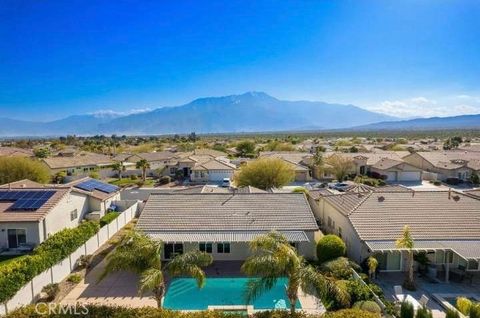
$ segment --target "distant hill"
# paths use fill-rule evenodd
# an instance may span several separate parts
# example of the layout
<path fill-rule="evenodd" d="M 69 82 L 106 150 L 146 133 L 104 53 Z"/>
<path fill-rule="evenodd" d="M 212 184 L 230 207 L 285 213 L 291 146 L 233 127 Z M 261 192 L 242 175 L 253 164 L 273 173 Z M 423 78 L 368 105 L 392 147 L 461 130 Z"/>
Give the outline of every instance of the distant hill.
<path fill-rule="evenodd" d="M 0 136 L 32 136 L 77 134 L 82 135 L 109 134 L 166 134 L 195 132 L 202 133 L 243 132 L 300 130 L 327 129 L 336 129 L 364 125 L 382 121 L 392 121 L 396 118 L 362 109 L 357 106 L 306 101 L 283 101 L 261 92 L 250 92 L 244 94 L 219 97 L 200 98 L 182 106 L 158 108 L 152 111 L 122 116 L 75 115 L 59 120 L 44 123 L 21 121 L 4 118 L 0 118 Z"/>
<path fill-rule="evenodd" d="M 350 129 L 355 130 L 426 130 L 449 129 L 480 129 L 480 114 L 475 115 L 465 115 L 449 117 L 442 117 L 420 118 L 408 120 L 396 121 L 388 121 L 353 127 Z"/>

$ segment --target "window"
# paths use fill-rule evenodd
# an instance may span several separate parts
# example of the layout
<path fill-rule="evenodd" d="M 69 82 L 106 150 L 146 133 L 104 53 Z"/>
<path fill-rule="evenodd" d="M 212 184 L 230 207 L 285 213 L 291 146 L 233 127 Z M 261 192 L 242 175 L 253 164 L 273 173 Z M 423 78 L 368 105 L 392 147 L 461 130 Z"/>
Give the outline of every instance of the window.
<path fill-rule="evenodd" d="M 177 255 L 179 255 L 183 254 L 183 244 L 179 243 L 174 243 L 176 244 L 170 243 L 164 245 L 164 258 L 167 259 L 171 259 Z"/>
<path fill-rule="evenodd" d="M 76 209 L 72 211 L 71 210 L 70 215 L 71 221 L 72 221 L 78 218 L 78 210 Z"/>
<path fill-rule="evenodd" d="M 8 238 L 8 247 L 11 248 L 16 248 L 21 244 L 25 244 L 26 242 L 26 230 L 24 229 L 9 229 L 7 230 Z"/>
<path fill-rule="evenodd" d="M 230 243 L 218 243 L 217 246 L 217 253 L 222 254 L 226 254 L 230 253 Z"/>
<path fill-rule="evenodd" d="M 479 262 L 475 260 L 470 260 L 468 261 L 468 265 L 467 269 L 470 270 L 479 270 Z"/>
<path fill-rule="evenodd" d="M 199 249 L 201 252 L 212 253 L 212 243 L 208 243 L 202 242 L 203 243 L 199 243 Z"/>
<path fill-rule="evenodd" d="M 176 167 L 171 167 L 170 170 L 170 174 L 173 175 L 176 173 Z"/>
<path fill-rule="evenodd" d="M 195 178 L 199 178 L 200 176 L 199 171 L 195 171 Z"/>

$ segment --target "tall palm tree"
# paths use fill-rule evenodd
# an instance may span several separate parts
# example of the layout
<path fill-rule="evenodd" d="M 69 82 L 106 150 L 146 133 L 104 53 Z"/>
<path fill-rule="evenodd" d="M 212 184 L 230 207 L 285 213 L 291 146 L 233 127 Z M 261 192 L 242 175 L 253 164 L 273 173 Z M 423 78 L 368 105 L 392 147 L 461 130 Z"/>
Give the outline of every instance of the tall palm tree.
<path fill-rule="evenodd" d="M 413 272 L 413 262 L 414 260 L 413 255 L 414 241 L 410 231 L 410 227 L 408 225 L 404 225 L 401 237 L 396 241 L 396 247 L 402 249 L 406 249 L 407 251 L 408 261 L 407 265 L 408 267 L 408 271 L 404 281 L 403 286 L 407 289 L 412 290 L 416 290 Z"/>
<path fill-rule="evenodd" d="M 122 178 L 122 171 L 123 173 L 126 169 L 122 162 L 116 162 L 112 164 L 112 170 L 116 172 L 118 172 L 119 180 L 123 179 Z"/>
<path fill-rule="evenodd" d="M 337 287 L 329 280 L 311 266 L 307 265 L 305 261 L 290 244 L 284 235 L 277 232 L 271 232 L 253 240 L 250 244 L 250 248 L 252 255 L 246 260 L 242 266 L 242 271 L 250 276 L 256 276 L 257 278 L 249 281 L 246 296 L 246 301 L 250 302 L 266 291 L 272 289 L 275 285 L 278 279 L 285 277 L 289 280 L 286 288 L 286 294 L 290 302 L 290 311 L 293 316 L 298 298 L 298 292 L 300 287 L 305 293 L 319 297 L 323 300 L 326 299 L 329 293 L 336 293 Z"/>
<path fill-rule="evenodd" d="M 107 256 L 107 263 L 97 282 L 98 283 L 111 273 L 119 271 L 130 271 L 140 275 L 139 288 L 139 294 L 143 296 L 145 292 L 152 291 L 158 307 L 162 307 L 162 300 L 166 290 L 164 272 L 172 277 L 179 276 L 190 276 L 196 279 L 198 287 L 203 288 L 206 277 L 203 268 L 211 264 L 213 260 L 212 256 L 206 253 L 198 251 L 189 252 L 176 256 L 162 268 L 161 256 L 162 242 L 153 240 L 148 236 L 140 232 L 132 231 L 125 236 L 120 244 L 112 253 Z"/>
<path fill-rule="evenodd" d="M 136 168 L 142 170 L 142 179 L 144 183 L 146 179 L 146 170 L 150 168 L 150 165 L 147 160 L 143 159 L 140 159 L 136 164 Z"/>

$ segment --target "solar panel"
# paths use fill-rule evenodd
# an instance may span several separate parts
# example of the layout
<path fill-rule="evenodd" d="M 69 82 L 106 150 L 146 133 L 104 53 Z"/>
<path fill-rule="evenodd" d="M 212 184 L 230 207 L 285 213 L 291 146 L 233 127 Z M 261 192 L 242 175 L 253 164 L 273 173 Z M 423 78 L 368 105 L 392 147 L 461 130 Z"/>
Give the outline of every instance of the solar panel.
<path fill-rule="evenodd" d="M 2 192 L 1 200 L 15 201 L 11 208 L 13 210 L 35 210 L 43 206 L 48 200 L 56 191 L 9 191 L 7 195 Z"/>
<path fill-rule="evenodd" d="M 85 181 L 74 186 L 76 187 L 90 192 L 91 191 L 96 190 L 94 189 L 107 193 L 111 193 L 117 191 L 119 188 L 116 186 L 108 184 L 96 180 L 90 179 L 92 180 Z"/>

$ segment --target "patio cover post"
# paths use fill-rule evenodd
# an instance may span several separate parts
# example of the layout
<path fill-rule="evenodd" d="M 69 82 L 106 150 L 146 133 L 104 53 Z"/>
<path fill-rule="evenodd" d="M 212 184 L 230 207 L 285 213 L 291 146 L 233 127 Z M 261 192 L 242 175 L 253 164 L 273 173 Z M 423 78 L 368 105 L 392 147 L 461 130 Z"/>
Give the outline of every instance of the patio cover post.
<path fill-rule="evenodd" d="M 449 283 L 449 264 L 450 263 L 446 262 L 446 266 L 445 281 L 447 283 Z"/>

